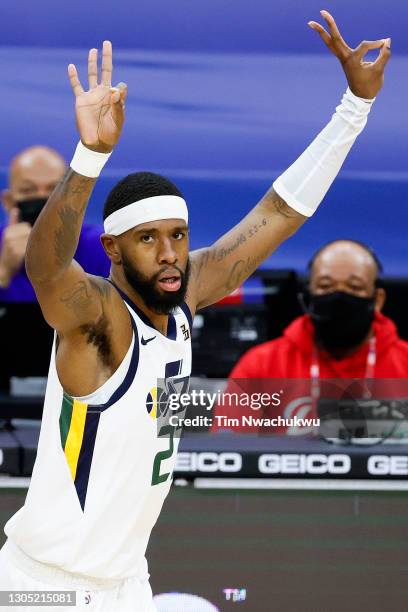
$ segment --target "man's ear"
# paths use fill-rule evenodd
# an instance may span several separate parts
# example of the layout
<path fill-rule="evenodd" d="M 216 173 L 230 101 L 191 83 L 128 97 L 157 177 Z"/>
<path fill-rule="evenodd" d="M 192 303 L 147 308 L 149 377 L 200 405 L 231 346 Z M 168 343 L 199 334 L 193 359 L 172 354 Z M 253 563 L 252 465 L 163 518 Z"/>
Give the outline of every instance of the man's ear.
<path fill-rule="evenodd" d="M 105 251 L 111 262 L 117 265 L 120 265 L 122 261 L 120 252 L 118 244 L 116 239 L 114 236 L 107 234 L 102 234 L 100 238 L 103 247 Z"/>
<path fill-rule="evenodd" d="M 11 209 L 15 207 L 15 203 L 14 199 L 11 194 L 10 190 L 6 189 L 5 189 L 1 191 L 1 200 L 6 213 L 10 213 Z"/>
<path fill-rule="evenodd" d="M 385 289 L 380 287 L 376 289 L 375 296 L 375 311 L 380 313 L 384 306 L 386 299 L 386 293 Z"/>

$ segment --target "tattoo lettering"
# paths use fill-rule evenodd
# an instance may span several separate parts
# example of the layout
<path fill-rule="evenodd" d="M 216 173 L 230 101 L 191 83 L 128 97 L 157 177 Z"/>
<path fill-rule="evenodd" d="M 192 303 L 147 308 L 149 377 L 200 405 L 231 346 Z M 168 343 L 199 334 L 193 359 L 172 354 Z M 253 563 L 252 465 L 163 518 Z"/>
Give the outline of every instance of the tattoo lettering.
<path fill-rule="evenodd" d="M 246 242 L 247 239 L 242 232 L 240 235 L 231 246 L 227 247 L 220 247 L 219 249 L 215 249 L 212 254 L 212 260 L 218 262 L 222 261 L 226 257 L 236 250 L 239 246 Z"/>
<path fill-rule="evenodd" d="M 262 229 L 267 225 L 267 219 L 265 218 L 263 218 L 261 222 L 259 224 L 255 225 L 252 226 L 248 231 L 248 237 L 251 238 Z"/>
<path fill-rule="evenodd" d="M 271 253 L 271 247 L 255 257 L 247 257 L 247 260 L 241 259 L 236 261 L 233 265 L 228 276 L 225 287 L 228 291 L 232 291 L 236 288 L 249 276 L 254 272 L 257 268 Z"/>

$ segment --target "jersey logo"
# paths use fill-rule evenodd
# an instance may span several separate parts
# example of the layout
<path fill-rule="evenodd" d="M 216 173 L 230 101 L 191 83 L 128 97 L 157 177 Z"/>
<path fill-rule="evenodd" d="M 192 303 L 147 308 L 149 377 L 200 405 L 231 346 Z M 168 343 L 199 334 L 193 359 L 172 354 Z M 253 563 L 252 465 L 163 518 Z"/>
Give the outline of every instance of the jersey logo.
<path fill-rule="evenodd" d="M 183 394 L 187 393 L 189 386 L 189 376 L 181 376 L 182 366 L 182 361 L 174 361 L 166 364 L 165 373 L 165 379 L 158 379 L 158 387 L 154 389 L 148 394 L 147 403 L 147 409 L 151 417 L 157 419 L 158 438 L 163 438 L 168 440 L 168 448 L 159 451 L 156 455 L 153 464 L 151 485 L 153 486 L 161 484 L 167 481 L 171 476 L 173 468 L 172 466 L 168 472 L 169 467 L 166 462 L 172 458 L 177 448 L 177 444 L 174 443 L 174 437 L 179 438 L 181 433 L 181 425 L 170 425 L 170 417 L 176 413 L 182 418 L 187 410 L 184 405 L 177 408 L 172 407 L 170 399 L 173 394 L 179 397 Z"/>
<path fill-rule="evenodd" d="M 190 332 L 186 325 L 184 324 L 181 325 L 181 330 L 184 336 L 184 340 L 187 341 L 190 337 Z"/>
<path fill-rule="evenodd" d="M 141 344 L 143 345 L 147 345 L 148 343 L 156 338 L 156 336 L 146 339 L 143 338 L 143 335 L 141 339 Z"/>

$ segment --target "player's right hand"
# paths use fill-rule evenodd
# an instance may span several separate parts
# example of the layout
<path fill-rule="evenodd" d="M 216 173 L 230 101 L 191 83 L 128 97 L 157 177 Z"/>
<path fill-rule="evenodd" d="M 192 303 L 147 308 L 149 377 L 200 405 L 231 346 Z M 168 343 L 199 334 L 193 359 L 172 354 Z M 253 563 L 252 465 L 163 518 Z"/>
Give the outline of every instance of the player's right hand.
<path fill-rule="evenodd" d="M 320 23 L 311 20 L 308 25 L 318 33 L 328 48 L 339 60 L 342 66 L 350 88 L 355 95 L 366 99 L 372 99 L 376 97 L 384 82 L 384 71 L 391 54 L 391 40 L 390 38 L 373 41 L 363 41 L 354 49 L 350 48 L 341 35 L 336 23 L 331 14 L 326 11 L 321 11 L 322 16 L 326 22 L 329 32 Z M 365 55 L 371 50 L 380 49 L 376 61 L 364 61 Z"/>
<path fill-rule="evenodd" d="M 0 255 L 0 266 L 10 282 L 23 265 L 28 239 L 32 228 L 30 224 L 25 222 L 19 222 L 19 210 L 16 208 L 12 208 L 9 217 L 9 222 L 3 233 Z"/>
<path fill-rule="evenodd" d="M 72 63 L 68 67 L 68 73 L 72 89 L 76 99 L 76 120 L 82 143 L 87 147 L 95 151 L 107 153 L 111 151 L 119 140 L 124 121 L 125 100 L 127 93 L 127 85 L 120 82 L 116 87 L 112 88 L 112 46 L 110 41 L 104 41 L 103 46 L 101 77 L 100 83 L 98 83 L 98 49 L 90 49 L 88 59 L 88 74 L 89 90 L 85 92 L 79 80 L 76 67 Z"/>

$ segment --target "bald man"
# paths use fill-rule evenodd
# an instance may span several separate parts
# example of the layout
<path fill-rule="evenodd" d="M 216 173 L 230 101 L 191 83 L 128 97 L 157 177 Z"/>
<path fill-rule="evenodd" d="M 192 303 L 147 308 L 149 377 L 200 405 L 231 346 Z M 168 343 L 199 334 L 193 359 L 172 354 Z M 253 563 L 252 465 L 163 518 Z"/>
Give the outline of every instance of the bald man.
<path fill-rule="evenodd" d="M 365 244 L 350 240 L 337 240 L 327 244 L 317 251 L 309 265 L 310 276 L 308 289 L 304 297 L 304 306 L 306 314 L 294 320 L 284 331 L 282 336 L 253 348 L 243 355 L 231 372 L 228 392 L 232 391 L 233 379 L 279 378 L 304 379 L 295 397 L 284 397 L 280 409 L 272 408 L 273 415 L 281 414 L 286 418 L 294 417 L 307 418 L 311 416 L 311 385 L 319 386 L 319 379 L 408 378 L 408 343 L 399 338 L 395 324 L 381 313 L 386 297 L 385 290 L 377 286 L 381 265 L 374 253 Z M 250 409 L 219 406 L 215 414 L 231 417 L 238 417 L 240 412 L 253 415 Z M 221 421 L 214 420 L 214 429 L 220 429 Z M 249 430 L 248 427 L 234 427 L 235 431 Z M 286 426 L 278 427 L 275 431 L 286 431 Z"/>
<path fill-rule="evenodd" d="M 36 297 L 24 270 L 24 258 L 28 240 L 32 227 L 51 193 L 66 171 L 65 161 L 58 152 L 45 146 L 32 146 L 19 153 L 11 162 L 9 174 L 9 185 L 1 194 L 2 203 L 7 216 L 7 226 L 0 227 L 0 302 L 36 302 Z M 76 259 L 81 260 L 81 264 L 89 273 L 106 276 L 109 270 L 108 261 L 100 244 L 99 235 L 99 228 L 84 225 Z"/>

